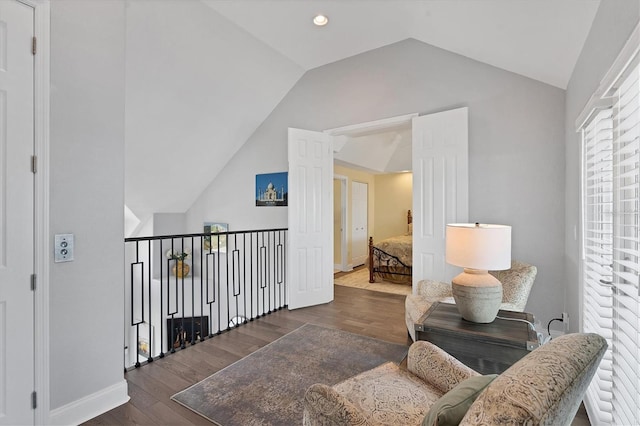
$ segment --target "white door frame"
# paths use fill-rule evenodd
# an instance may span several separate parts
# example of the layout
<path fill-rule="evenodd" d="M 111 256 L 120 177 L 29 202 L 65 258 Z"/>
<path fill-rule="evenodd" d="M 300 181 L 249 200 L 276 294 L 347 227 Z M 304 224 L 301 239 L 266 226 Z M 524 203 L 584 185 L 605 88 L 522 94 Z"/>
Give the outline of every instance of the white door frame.
<path fill-rule="evenodd" d="M 35 364 L 34 368 L 35 388 L 37 395 L 37 404 L 35 412 L 35 424 L 48 424 L 50 407 L 49 389 L 50 385 L 49 376 L 50 367 L 49 356 L 50 351 L 49 340 L 49 267 L 50 260 L 49 239 L 49 148 L 50 134 L 49 130 L 50 66 L 50 0 L 14 0 L 34 8 L 34 30 L 37 41 L 37 51 L 34 57 L 34 154 L 37 159 L 37 171 L 35 175 L 34 204 L 34 244 L 34 272 L 36 276 L 34 330 L 35 348 Z"/>
<path fill-rule="evenodd" d="M 418 116 L 418 112 L 404 115 L 366 122 L 330 129 L 323 131 L 333 136 L 349 136 L 354 137 L 366 133 L 379 131 L 383 131 L 401 126 L 411 127 L 412 119 Z"/>
<path fill-rule="evenodd" d="M 349 205 L 347 201 L 348 199 L 348 177 L 343 175 L 334 175 L 334 179 L 339 180 L 341 188 L 341 195 L 340 199 L 341 207 L 341 222 L 340 245 L 341 249 L 340 270 L 344 272 L 351 270 L 351 266 L 348 263 L 347 240 L 348 219 Z"/>
<path fill-rule="evenodd" d="M 386 130 L 402 126 L 411 127 L 413 118 L 419 116 L 418 112 L 404 115 L 377 120 L 355 124 L 324 130 L 324 132 L 334 137 L 344 136 L 353 137 L 367 133 Z M 353 267 L 353 264 L 348 264 L 348 271 Z M 370 222 L 366 225 L 371 229 Z M 345 221 L 343 225 L 347 226 L 348 225 Z M 347 204 L 347 209 L 349 209 L 348 202 Z"/>

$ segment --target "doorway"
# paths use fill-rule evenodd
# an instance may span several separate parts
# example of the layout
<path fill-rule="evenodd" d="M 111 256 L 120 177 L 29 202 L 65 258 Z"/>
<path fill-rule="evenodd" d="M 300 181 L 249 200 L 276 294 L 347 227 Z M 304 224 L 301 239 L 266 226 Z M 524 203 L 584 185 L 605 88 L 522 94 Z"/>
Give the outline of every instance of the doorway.
<path fill-rule="evenodd" d="M 347 243 L 341 245 L 335 244 L 336 266 L 341 256 L 345 256 L 344 246 L 347 258 L 341 264 L 347 264 L 348 268 L 341 271 L 350 271 L 354 268 L 366 264 L 369 254 L 368 241 L 370 236 L 376 235 L 376 219 L 379 215 L 381 227 L 386 227 L 387 219 L 395 214 L 390 211 L 396 209 L 397 229 L 388 232 L 404 233 L 407 229 L 406 220 L 407 209 L 412 209 L 411 190 L 405 203 L 401 206 L 386 202 L 386 197 L 376 197 L 376 180 L 384 176 L 395 175 L 400 172 L 406 172 L 411 170 L 412 120 L 418 114 L 410 114 L 402 116 L 352 125 L 324 131 L 334 136 L 334 167 L 336 174 L 340 174 L 350 192 L 342 200 L 334 193 L 334 203 L 343 202 L 343 212 L 349 224 L 344 228 L 348 231 L 340 235 L 336 228 L 339 222 L 334 220 L 334 238 L 344 237 Z M 339 208 L 334 205 L 334 212 L 338 212 Z M 334 192 L 340 190 L 334 184 Z M 388 238 L 386 232 L 378 232 Z M 406 193 L 405 189 L 398 191 Z"/>
<path fill-rule="evenodd" d="M 445 262 L 444 247 L 445 223 L 468 221 L 468 107 L 419 116 L 415 114 L 319 132 L 290 128 L 288 136 L 289 162 L 289 249 L 294 255 L 288 265 L 288 276 L 295 279 L 296 285 L 288 288 L 290 309 L 324 303 L 333 300 L 332 262 L 333 258 L 333 194 L 332 178 L 334 174 L 335 152 L 340 151 L 348 141 L 348 134 L 370 134 L 398 123 L 411 123 L 411 162 L 413 170 L 412 214 L 417 220 L 413 221 L 412 262 L 412 281 L 414 286 L 422 277 L 446 282 L 452 276 Z"/>

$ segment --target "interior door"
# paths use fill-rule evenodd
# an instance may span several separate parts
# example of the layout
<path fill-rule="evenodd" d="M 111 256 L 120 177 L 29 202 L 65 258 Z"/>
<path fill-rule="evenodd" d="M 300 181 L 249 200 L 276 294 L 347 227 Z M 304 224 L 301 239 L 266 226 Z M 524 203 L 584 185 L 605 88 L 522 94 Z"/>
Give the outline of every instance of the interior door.
<path fill-rule="evenodd" d="M 31 276 L 34 270 L 34 177 L 30 167 L 31 159 L 34 152 L 34 60 L 31 51 L 31 41 L 34 34 L 34 10 L 18 1 L 0 1 L 0 333 L 0 425 L 31 424 L 35 423 L 35 412 L 31 404 L 31 395 L 34 389 L 34 295 L 30 287 Z"/>
<path fill-rule="evenodd" d="M 287 262 L 288 302 L 289 309 L 293 309 L 330 302 L 333 298 L 333 162 L 332 137 L 325 133 L 289 128 L 288 132 L 289 190 L 288 197 L 289 261 Z"/>
<path fill-rule="evenodd" d="M 368 184 L 354 181 L 352 183 L 352 262 L 354 267 L 365 264 L 368 256 L 368 192 Z"/>
<path fill-rule="evenodd" d="M 445 229 L 447 223 L 468 222 L 468 107 L 412 118 L 413 146 L 412 162 L 413 172 L 413 285 L 423 279 L 429 279 L 447 282 L 460 271 L 445 262 Z"/>

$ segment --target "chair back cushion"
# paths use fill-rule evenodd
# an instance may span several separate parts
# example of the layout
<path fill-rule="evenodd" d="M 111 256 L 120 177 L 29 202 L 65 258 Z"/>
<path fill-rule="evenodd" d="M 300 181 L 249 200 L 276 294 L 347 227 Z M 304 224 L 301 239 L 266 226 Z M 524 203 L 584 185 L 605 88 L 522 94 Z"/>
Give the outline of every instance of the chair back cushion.
<path fill-rule="evenodd" d="M 524 311 L 527 301 L 537 273 L 537 269 L 535 266 L 513 260 L 510 269 L 502 271 L 490 271 L 490 274 L 497 278 L 503 284 L 503 303 L 508 303 L 519 311 Z"/>
<path fill-rule="evenodd" d="M 606 340 L 597 334 L 574 333 L 562 336 L 536 349 L 517 362 L 494 380 L 478 397 L 462 420 L 461 425 L 502 424 L 569 425 L 574 417 L 590 382 L 607 348 Z"/>

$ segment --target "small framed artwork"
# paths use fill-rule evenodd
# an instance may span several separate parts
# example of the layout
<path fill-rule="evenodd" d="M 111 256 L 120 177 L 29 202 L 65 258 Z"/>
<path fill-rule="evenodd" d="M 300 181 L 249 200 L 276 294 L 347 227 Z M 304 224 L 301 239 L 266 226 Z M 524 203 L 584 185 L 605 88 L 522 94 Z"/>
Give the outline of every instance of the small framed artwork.
<path fill-rule="evenodd" d="M 204 249 L 208 251 L 218 251 L 219 249 L 222 251 L 226 251 L 226 235 L 210 235 L 204 237 Z M 204 222 L 204 233 L 207 234 L 222 232 L 227 232 L 229 229 L 229 225 L 226 223 L 214 222 Z"/>
<path fill-rule="evenodd" d="M 137 354 L 145 360 L 152 356 L 152 342 L 149 338 L 153 339 L 153 326 L 145 322 L 139 324 L 138 329 L 138 333 Z"/>
<path fill-rule="evenodd" d="M 256 185 L 255 192 L 256 206 L 288 206 L 288 172 L 278 172 L 280 173 L 258 174 L 256 176 Z"/>

